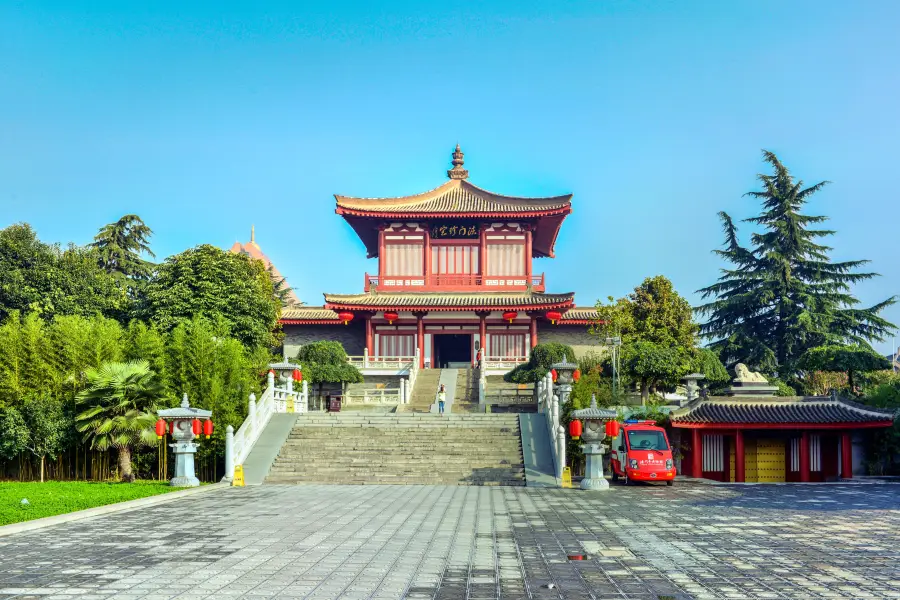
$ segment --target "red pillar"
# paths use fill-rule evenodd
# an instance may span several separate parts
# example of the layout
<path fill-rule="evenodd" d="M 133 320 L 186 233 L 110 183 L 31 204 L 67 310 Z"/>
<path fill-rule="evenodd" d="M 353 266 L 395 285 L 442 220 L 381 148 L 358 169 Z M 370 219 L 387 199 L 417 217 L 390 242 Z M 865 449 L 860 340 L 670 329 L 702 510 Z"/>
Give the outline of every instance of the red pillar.
<path fill-rule="evenodd" d="M 365 323 L 366 329 L 365 333 L 366 335 L 366 344 L 368 355 L 370 359 L 375 356 L 374 351 L 374 340 L 372 318 L 373 314 L 368 314 L 370 315 L 366 315 Z"/>
<path fill-rule="evenodd" d="M 378 263 L 379 287 L 384 285 L 383 279 L 385 274 L 385 240 L 384 227 L 380 227 L 378 235 L 379 252 L 378 255 Z"/>
<path fill-rule="evenodd" d="M 852 479 L 852 443 L 850 431 L 844 431 L 841 435 L 841 477 L 845 479 Z"/>
<path fill-rule="evenodd" d="M 745 482 L 745 455 L 743 431 L 738 429 L 735 434 L 735 482 Z"/>
<path fill-rule="evenodd" d="M 424 312 L 416 312 L 415 314 L 417 321 L 417 346 L 419 353 L 419 368 L 424 368 L 425 364 L 424 362 L 425 358 L 425 347 L 424 324 L 423 320 L 426 313 Z"/>
<path fill-rule="evenodd" d="M 809 437 L 808 431 L 803 431 L 801 435 L 800 448 L 800 482 L 810 482 L 810 460 Z"/>
<path fill-rule="evenodd" d="M 692 475 L 697 478 L 702 477 L 702 438 L 700 429 L 691 429 L 692 433 Z"/>
<path fill-rule="evenodd" d="M 485 311 L 477 313 L 477 315 L 479 318 L 479 346 L 481 355 L 483 361 L 486 357 L 486 318 L 489 313 Z"/>
<path fill-rule="evenodd" d="M 526 262 L 525 266 L 526 284 L 531 289 L 532 281 L 532 232 L 530 227 L 527 227 L 525 233 L 525 258 Z"/>
<path fill-rule="evenodd" d="M 479 242 L 480 246 L 479 251 L 479 273 L 481 277 L 481 285 L 484 285 L 484 281 L 487 274 L 487 259 L 486 236 L 486 227 L 482 226 L 480 232 L 480 237 Z"/>
<path fill-rule="evenodd" d="M 533 313 L 529 316 L 531 317 L 530 326 L 530 346 L 532 349 L 538 344 L 537 323 L 537 316 Z"/>
<path fill-rule="evenodd" d="M 430 229 L 430 224 L 425 226 L 424 243 L 424 254 L 423 259 L 425 284 L 426 288 L 431 285 L 431 280 L 432 266 L 431 261 L 432 259 Z"/>

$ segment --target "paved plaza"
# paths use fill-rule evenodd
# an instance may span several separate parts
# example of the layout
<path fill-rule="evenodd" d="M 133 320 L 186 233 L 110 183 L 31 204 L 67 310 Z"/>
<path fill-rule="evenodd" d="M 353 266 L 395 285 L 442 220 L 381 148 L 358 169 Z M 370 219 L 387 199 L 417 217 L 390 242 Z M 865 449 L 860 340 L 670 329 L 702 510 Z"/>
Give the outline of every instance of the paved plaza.
<path fill-rule="evenodd" d="M 717 486 L 679 483 L 676 487 L 616 486 L 606 493 L 546 489 L 425 486 L 267 486 L 221 489 L 159 505 L 0 538 L 0 598 L 105 598 L 132 599 L 270 598 L 365 599 L 431 598 L 445 600 L 508 598 L 570 599 L 797 598 L 900 598 L 900 484 Z M 584 560 L 569 560 L 574 554 L 585 554 Z"/>

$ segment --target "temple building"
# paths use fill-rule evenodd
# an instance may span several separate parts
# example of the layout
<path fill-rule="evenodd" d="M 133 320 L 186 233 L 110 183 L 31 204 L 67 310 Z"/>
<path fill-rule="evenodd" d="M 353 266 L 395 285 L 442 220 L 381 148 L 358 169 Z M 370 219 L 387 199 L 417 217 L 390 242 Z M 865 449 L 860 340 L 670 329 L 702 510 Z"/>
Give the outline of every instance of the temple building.
<path fill-rule="evenodd" d="M 324 293 L 324 306 L 286 308 L 281 321 L 285 334 L 285 355 L 292 357 L 303 344 L 328 339 L 341 341 L 349 355 L 363 355 L 372 360 L 415 356 L 420 368 L 455 368 L 472 366 L 480 358 L 499 367 L 526 361 L 532 348 L 540 342 L 560 341 L 571 346 L 580 354 L 597 347 L 596 339 L 589 335 L 587 326 L 596 316 L 595 308 L 577 308 L 573 292 L 548 291 L 544 275 L 534 271 L 533 258 L 554 258 L 554 247 L 565 218 L 572 212 L 572 194 L 541 198 L 512 197 L 490 192 L 469 182 L 463 154 L 457 144 L 447 181 L 433 190 L 411 196 L 391 198 L 360 198 L 336 195 L 336 211 L 358 235 L 369 257 L 378 260 L 373 273 L 365 273 L 362 290 L 356 293 Z"/>

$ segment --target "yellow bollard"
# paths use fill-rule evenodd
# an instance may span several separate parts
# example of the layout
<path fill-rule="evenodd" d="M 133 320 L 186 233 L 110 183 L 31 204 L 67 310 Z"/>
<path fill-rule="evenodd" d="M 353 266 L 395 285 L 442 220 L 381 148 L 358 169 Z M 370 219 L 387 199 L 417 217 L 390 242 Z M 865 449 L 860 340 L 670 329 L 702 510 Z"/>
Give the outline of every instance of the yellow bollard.
<path fill-rule="evenodd" d="M 572 480 L 571 471 L 570 467 L 566 466 L 563 470 L 562 477 L 562 488 L 572 488 Z"/>
<path fill-rule="evenodd" d="M 242 465 L 235 465 L 235 469 L 234 476 L 232 484 L 234 486 L 245 486 L 244 473 Z"/>

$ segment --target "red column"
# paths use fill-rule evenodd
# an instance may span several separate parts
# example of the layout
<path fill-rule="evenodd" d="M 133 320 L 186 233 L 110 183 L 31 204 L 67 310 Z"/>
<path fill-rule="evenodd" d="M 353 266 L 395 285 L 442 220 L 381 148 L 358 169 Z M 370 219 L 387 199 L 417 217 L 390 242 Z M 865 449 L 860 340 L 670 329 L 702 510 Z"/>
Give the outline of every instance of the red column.
<path fill-rule="evenodd" d="M 479 346 L 483 361 L 486 357 L 486 318 L 489 313 L 485 311 L 477 313 L 479 320 Z"/>
<path fill-rule="evenodd" d="M 424 238 L 424 255 L 423 259 L 425 284 L 426 288 L 431 285 L 431 280 L 432 266 L 431 262 L 432 258 L 430 231 L 430 224 L 426 224 Z"/>
<path fill-rule="evenodd" d="M 525 263 L 526 285 L 531 289 L 532 281 L 531 282 L 532 275 L 532 235 L 531 228 L 528 227 L 525 232 L 525 257 L 526 265 Z"/>
<path fill-rule="evenodd" d="M 365 324 L 366 346 L 368 351 L 368 355 L 370 359 L 375 356 L 374 351 L 374 340 L 372 319 L 373 315 L 368 313 L 365 318 Z"/>
<path fill-rule="evenodd" d="M 484 285 L 484 279 L 487 275 L 487 259 L 486 236 L 486 227 L 482 226 L 480 232 L 479 242 L 480 246 L 479 251 L 479 272 L 481 276 L 481 284 Z"/>
<path fill-rule="evenodd" d="M 691 429 L 692 433 L 692 475 L 697 478 L 702 477 L 702 438 L 700 429 Z"/>
<path fill-rule="evenodd" d="M 735 434 L 735 482 L 745 482 L 745 455 L 743 431 L 738 429 Z"/>
<path fill-rule="evenodd" d="M 419 368 L 424 368 L 425 352 L 425 347 L 424 324 L 423 320 L 426 313 L 424 312 L 416 312 L 415 314 L 417 321 L 417 346 L 419 353 Z"/>
<path fill-rule="evenodd" d="M 852 443 L 850 431 L 844 431 L 841 435 L 841 477 L 845 479 L 852 479 Z"/>
<path fill-rule="evenodd" d="M 384 285 L 383 279 L 385 274 L 384 270 L 385 264 L 385 242 L 384 227 L 379 227 L 378 240 L 378 263 L 379 287 Z"/>
<path fill-rule="evenodd" d="M 533 312 L 530 315 L 531 318 L 530 323 L 530 346 L 532 349 L 538 344 L 537 321 L 537 317 Z"/>
<path fill-rule="evenodd" d="M 808 431 L 803 431 L 801 435 L 800 448 L 800 482 L 810 482 L 810 460 L 809 439 L 809 435 Z"/>

